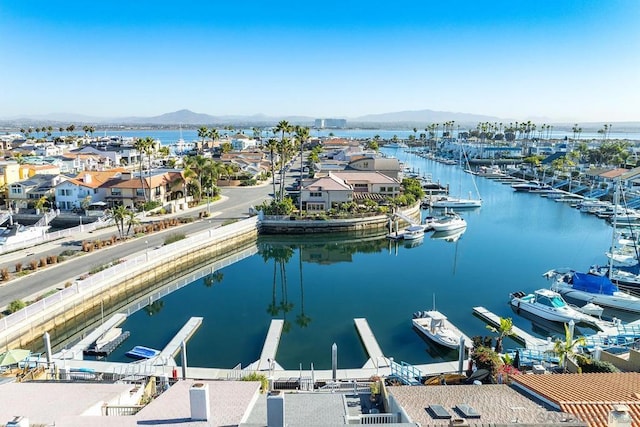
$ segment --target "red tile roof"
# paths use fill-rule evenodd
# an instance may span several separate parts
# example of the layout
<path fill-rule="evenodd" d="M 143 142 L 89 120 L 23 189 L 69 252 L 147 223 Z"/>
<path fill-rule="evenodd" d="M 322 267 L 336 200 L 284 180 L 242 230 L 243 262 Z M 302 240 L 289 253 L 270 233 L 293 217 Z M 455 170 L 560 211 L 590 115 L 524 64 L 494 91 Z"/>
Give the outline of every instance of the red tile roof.
<path fill-rule="evenodd" d="M 511 377 L 513 382 L 559 406 L 564 411 L 580 417 L 592 427 L 607 426 L 608 415 L 614 404 L 623 404 L 627 405 L 634 420 L 633 427 L 640 427 L 640 373 L 631 372 L 623 373 L 596 373 L 574 374 L 532 375 L 519 375 Z"/>

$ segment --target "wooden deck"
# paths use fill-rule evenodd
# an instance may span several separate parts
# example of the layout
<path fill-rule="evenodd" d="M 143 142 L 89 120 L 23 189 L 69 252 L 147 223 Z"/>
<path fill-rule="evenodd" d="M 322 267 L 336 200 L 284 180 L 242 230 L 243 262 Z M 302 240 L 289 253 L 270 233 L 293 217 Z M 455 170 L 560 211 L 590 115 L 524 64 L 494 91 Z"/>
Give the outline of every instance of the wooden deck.
<path fill-rule="evenodd" d="M 380 347 L 366 319 L 364 318 L 354 318 L 355 325 L 369 357 L 363 368 L 369 368 L 386 367 L 390 366 L 389 359 L 384 356 Z"/>
<path fill-rule="evenodd" d="M 512 329 L 515 334 L 514 338 L 523 343 L 527 349 L 546 349 L 549 344 L 547 340 L 535 337 L 514 325 Z M 487 309 L 481 306 L 473 307 L 473 312 L 488 323 L 497 328 L 500 326 L 500 317 L 491 312 Z"/>

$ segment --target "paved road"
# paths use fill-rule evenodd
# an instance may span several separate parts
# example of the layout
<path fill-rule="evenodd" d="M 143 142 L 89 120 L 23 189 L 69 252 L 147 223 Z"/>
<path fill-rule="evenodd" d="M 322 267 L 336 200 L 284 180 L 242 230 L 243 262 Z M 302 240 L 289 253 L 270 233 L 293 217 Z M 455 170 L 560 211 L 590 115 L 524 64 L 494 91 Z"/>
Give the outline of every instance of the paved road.
<path fill-rule="evenodd" d="M 271 183 L 253 187 L 222 188 L 222 199 L 209 206 L 212 217 L 175 227 L 140 238 L 79 256 L 54 266 L 49 266 L 41 270 L 20 278 L 12 280 L 5 284 L 0 283 L 0 309 L 4 309 L 10 302 L 18 299 L 28 300 L 52 288 L 62 286 L 66 283 L 73 280 L 93 267 L 102 265 L 112 260 L 126 258 L 132 254 L 146 251 L 162 245 L 167 235 L 178 233 L 183 233 L 188 236 L 213 227 L 220 227 L 224 221 L 249 217 L 249 208 L 270 199 L 272 188 Z M 13 271 L 16 262 L 20 261 L 26 266 L 31 259 L 37 260 L 48 255 L 58 255 L 65 249 L 74 249 L 79 250 L 82 240 L 106 239 L 117 233 L 116 227 L 112 226 L 107 228 L 85 233 L 4 255 L 0 258 L 0 268 L 6 267 Z M 190 215 L 197 218 L 199 213 L 207 210 L 206 204 L 172 215 L 182 217 Z M 299 175 L 290 173 L 286 177 L 286 182 L 291 182 Z"/>

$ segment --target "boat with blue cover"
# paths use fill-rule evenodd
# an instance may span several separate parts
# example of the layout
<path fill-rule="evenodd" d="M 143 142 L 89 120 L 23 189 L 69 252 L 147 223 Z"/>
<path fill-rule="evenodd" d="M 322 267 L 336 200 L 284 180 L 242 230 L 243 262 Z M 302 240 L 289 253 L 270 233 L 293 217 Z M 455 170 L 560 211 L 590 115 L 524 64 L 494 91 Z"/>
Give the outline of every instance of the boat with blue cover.
<path fill-rule="evenodd" d="M 572 299 L 581 301 L 594 303 L 605 307 L 637 313 L 640 313 L 640 298 L 620 290 L 609 278 L 604 275 L 585 273 L 569 270 L 556 269 L 545 272 L 544 276 L 555 281 L 551 285 L 552 290 Z"/>
<path fill-rule="evenodd" d="M 134 348 L 126 353 L 126 356 L 138 359 L 147 359 L 152 358 L 160 354 L 160 351 L 158 350 L 143 346 L 135 346 Z"/>

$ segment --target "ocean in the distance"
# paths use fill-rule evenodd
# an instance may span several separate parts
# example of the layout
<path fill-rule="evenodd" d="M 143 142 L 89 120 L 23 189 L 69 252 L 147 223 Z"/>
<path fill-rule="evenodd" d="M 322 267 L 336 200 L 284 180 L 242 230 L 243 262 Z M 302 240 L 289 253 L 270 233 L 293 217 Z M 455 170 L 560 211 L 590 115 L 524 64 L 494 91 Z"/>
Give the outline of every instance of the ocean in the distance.
<path fill-rule="evenodd" d="M 513 312 L 507 302 L 509 293 L 517 290 L 530 291 L 550 285 L 541 275 L 550 268 L 565 267 L 585 269 L 594 264 L 607 262 L 604 253 L 611 241 L 611 228 L 605 221 L 535 194 L 516 193 L 509 186 L 480 177 L 476 181 L 484 203 L 481 209 L 463 212 L 469 228 L 457 242 L 432 239 L 430 233 L 415 247 L 386 240 L 383 236 L 372 240 L 348 240 L 339 236 L 313 236 L 261 237 L 258 243 L 260 253 L 223 269 L 221 281 L 214 284 L 199 280 L 163 298 L 149 309 L 136 312 L 121 326 L 132 335 L 108 360 L 126 361 L 124 353 L 136 344 L 162 349 L 191 316 L 203 316 L 203 324 L 187 345 L 189 366 L 232 368 L 240 363 L 244 366 L 258 359 L 271 318 L 285 319 L 286 323 L 276 360 L 287 369 L 309 368 L 312 362 L 317 370 L 331 367 L 331 344 L 338 343 L 339 368 L 361 368 L 367 358 L 354 325 L 353 318 L 366 317 L 385 355 L 414 364 L 456 359 L 455 353 L 431 346 L 411 327 L 412 312 L 431 308 L 433 303 L 469 336 L 491 335 L 482 321 L 472 315 L 472 307 L 480 305 L 503 317 L 512 317 L 516 325 L 541 337 L 559 333 L 548 326 L 535 324 Z M 458 168 L 423 159 L 400 150 L 383 149 L 388 154 L 397 156 L 407 165 L 451 186 L 451 193 L 475 191 L 471 177 Z M 516 342 L 509 341 L 506 346 L 516 346 Z"/>

